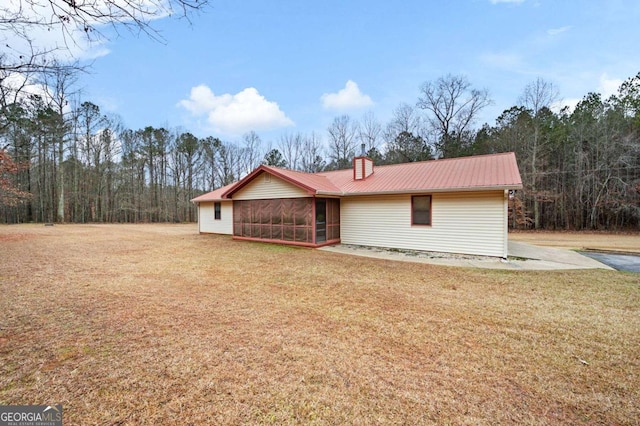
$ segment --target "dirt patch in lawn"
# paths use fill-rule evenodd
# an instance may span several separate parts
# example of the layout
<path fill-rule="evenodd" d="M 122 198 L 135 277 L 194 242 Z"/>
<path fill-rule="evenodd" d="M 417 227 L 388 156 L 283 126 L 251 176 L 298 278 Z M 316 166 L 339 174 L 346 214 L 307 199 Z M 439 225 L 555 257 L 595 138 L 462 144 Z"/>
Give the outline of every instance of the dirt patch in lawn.
<path fill-rule="evenodd" d="M 623 252 L 632 253 L 640 253 L 640 233 L 617 233 L 595 232 L 576 232 L 528 231 L 509 232 L 509 240 L 516 241 L 542 246 L 557 247 L 578 250 L 586 249 Z"/>
<path fill-rule="evenodd" d="M 196 225 L 49 226 L 0 226 L 0 236 L 26 235 L 30 237 L 0 240 L 0 404 L 64 404 L 65 424 L 553 424 L 636 424 L 640 414 L 640 281 L 637 275 L 608 271 L 529 272 L 490 271 L 368 259 L 315 250 L 233 241 L 227 236 L 198 235 Z"/>

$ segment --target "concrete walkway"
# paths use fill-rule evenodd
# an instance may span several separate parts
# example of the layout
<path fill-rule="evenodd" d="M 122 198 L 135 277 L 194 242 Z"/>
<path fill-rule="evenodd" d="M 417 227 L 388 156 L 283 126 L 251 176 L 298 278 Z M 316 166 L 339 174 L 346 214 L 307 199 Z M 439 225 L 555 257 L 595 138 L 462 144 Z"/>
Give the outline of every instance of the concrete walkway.
<path fill-rule="evenodd" d="M 522 269 L 539 269 L 543 270 L 556 269 L 603 269 L 614 270 L 614 269 L 596 260 L 571 250 L 566 249 L 536 246 L 530 244 L 519 242 L 509 241 L 508 246 L 508 252 L 510 257 L 523 258 L 528 259 L 524 261 L 516 260 L 509 260 L 510 263 L 515 263 L 518 265 L 522 265 Z"/>
<path fill-rule="evenodd" d="M 456 255 L 388 250 L 370 247 L 362 247 L 346 245 L 329 246 L 321 248 L 321 250 L 380 259 L 431 264 L 447 266 L 455 266 L 510 270 L 560 270 L 583 269 L 602 269 L 613 270 L 613 268 L 581 254 L 570 250 L 536 246 L 524 243 L 510 241 L 508 247 L 509 259 L 505 261 L 500 259 L 478 256 Z"/>

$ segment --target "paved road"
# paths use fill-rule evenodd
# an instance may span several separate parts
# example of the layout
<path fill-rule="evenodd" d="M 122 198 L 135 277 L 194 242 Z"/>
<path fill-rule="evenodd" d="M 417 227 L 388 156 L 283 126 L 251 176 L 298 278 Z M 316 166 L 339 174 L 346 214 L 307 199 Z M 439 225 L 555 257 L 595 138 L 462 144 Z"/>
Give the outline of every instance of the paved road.
<path fill-rule="evenodd" d="M 621 271 L 640 272 L 640 256 L 630 255 L 614 254 L 591 252 L 580 252 L 583 254 L 599 261 L 616 269 Z"/>

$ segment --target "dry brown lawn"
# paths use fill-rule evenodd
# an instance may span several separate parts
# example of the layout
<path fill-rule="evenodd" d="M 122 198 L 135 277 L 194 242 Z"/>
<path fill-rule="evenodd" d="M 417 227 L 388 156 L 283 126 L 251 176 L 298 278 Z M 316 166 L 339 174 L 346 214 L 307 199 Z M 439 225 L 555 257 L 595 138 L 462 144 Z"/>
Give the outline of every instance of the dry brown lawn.
<path fill-rule="evenodd" d="M 377 260 L 314 250 L 235 241 L 227 237 L 197 234 L 195 225 L 61 225 L 0 226 L 0 404 L 62 404 L 67 425 L 208 424 L 474 424 L 510 424 L 637 425 L 640 418 L 640 275 L 612 271 L 526 272 L 492 271 Z"/>
<path fill-rule="evenodd" d="M 564 232 L 542 231 L 518 231 L 509 233 L 509 240 L 516 241 L 537 245 L 572 249 L 577 250 L 584 249 L 607 250 L 634 253 L 640 253 L 640 232 L 632 233 L 583 232 Z"/>

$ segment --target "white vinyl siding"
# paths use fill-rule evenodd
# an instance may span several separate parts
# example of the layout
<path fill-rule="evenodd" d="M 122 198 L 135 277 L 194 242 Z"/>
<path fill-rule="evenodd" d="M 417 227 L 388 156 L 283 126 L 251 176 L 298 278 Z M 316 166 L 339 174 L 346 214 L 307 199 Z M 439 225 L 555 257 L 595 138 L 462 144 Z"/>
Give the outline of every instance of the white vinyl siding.
<path fill-rule="evenodd" d="M 232 201 L 221 201 L 221 220 L 214 220 L 214 202 L 203 202 L 199 203 L 198 212 L 199 232 L 204 233 L 209 233 L 226 234 L 231 235 L 233 230 L 233 214 Z"/>
<path fill-rule="evenodd" d="M 506 257 L 507 249 L 504 237 L 507 225 L 505 213 L 505 199 L 503 190 L 477 193 L 432 193 L 431 226 L 411 226 L 411 195 L 420 195 L 414 194 L 387 196 L 365 196 L 342 198 L 341 203 L 341 243 L 346 244 L 456 253 Z"/>
<path fill-rule="evenodd" d="M 364 158 L 356 158 L 354 161 L 354 178 L 355 180 L 359 180 L 363 179 L 363 175 L 364 169 L 363 165 L 364 161 Z"/>
<path fill-rule="evenodd" d="M 369 160 L 370 159 L 365 159 L 365 178 L 369 176 L 373 173 L 373 161 Z"/>
<path fill-rule="evenodd" d="M 235 200 L 272 199 L 283 198 L 290 198 L 309 197 L 308 193 L 302 189 L 287 182 L 273 175 L 268 175 L 268 178 L 265 178 L 266 173 L 262 173 L 241 189 L 231 197 Z"/>

